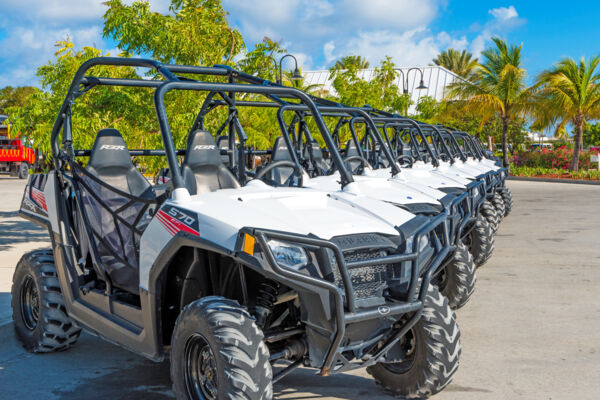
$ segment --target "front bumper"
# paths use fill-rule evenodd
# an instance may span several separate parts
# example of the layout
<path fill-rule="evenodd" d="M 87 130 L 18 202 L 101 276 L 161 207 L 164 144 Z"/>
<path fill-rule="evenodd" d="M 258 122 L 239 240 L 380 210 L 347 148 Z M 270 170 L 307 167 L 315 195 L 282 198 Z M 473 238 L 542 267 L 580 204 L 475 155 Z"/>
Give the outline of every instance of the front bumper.
<path fill-rule="evenodd" d="M 341 372 L 374 364 L 418 321 L 424 305 L 425 298 L 431 279 L 451 250 L 446 211 L 437 216 L 426 220 L 411 238 L 404 238 L 407 245 L 404 252 L 378 258 L 347 262 L 340 248 L 332 241 L 280 232 L 258 229 L 246 228 L 242 230 L 254 237 L 267 264 L 277 279 L 294 287 L 300 287 L 299 291 L 320 299 L 320 304 L 310 311 L 318 315 L 321 306 L 325 312 L 320 323 L 308 313 L 305 322 L 308 338 L 309 352 L 318 356 L 311 355 L 311 365 L 320 369 L 322 375 Z M 410 270 L 408 290 L 404 300 L 385 298 L 384 303 L 371 307 L 358 307 L 349 270 L 374 265 L 408 263 Z M 277 262 L 268 244 L 271 239 L 300 245 L 315 249 L 327 249 L 335 254 L 335 263 L 343 282 L 343 288 L 338 287 L 334 282 L 280 266 Z M 368 341 L 374 345 L 366 345 L 357 350 L 345 334 L 359 324 L 382 319 L 393 319 L 395 328 L 377 334 Z M 421 246 L 424 237 L 428 239 L 434 251 L 428 259 L 424 261 Z M 402 316 L 411 315 L 398 328 L 396 323 Z M 320 340 L 312 340 L 309 330 L 314 332 L 312 337 L 320 337 Z M 348 357 L 349 352 L 359 357 Z"/>

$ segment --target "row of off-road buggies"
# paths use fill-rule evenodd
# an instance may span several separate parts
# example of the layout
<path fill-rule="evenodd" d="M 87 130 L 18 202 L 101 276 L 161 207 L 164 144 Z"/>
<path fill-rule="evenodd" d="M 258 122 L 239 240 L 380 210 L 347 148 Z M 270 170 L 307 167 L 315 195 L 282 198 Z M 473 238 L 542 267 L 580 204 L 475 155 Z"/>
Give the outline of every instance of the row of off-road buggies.
<path fill-rule="evenodd" d="M 411 398 L 427 397 L 444 389 L 457 369 L 461 352 L 460 333 L 453 310 L 466 305 L 475 290 L 476 269 L 491 257 L 497 225 L 512 209 L 511 193 L 504 184 L 508 174 L 474 137 L 444 126 L 431 125 L 368 107 L 348 107 L 223 66 L 201 67 L 163 64 L 146 59 L 94 58 L 82 64 L 75 76 L 50 134 L 54 167 L 48 174 L 30 176 L 19 214 L 48 229 L 53 248 L 28 253 L 19 261 L 13 279 L 12 302 L 15 332 L 26 349 L 37 353 L 64 350 L 76 343 L 81 328 L 158 362 L 169 356 L 175 396 L 182 399 L 271 399 L 274 384 L 300 366 L 315 368 L 324 376 L 364 367 L 385 392 Z M 100 129 L 91 149 L 76 148 L 82 129 L 72 126 L 73 105 L 88 92 L 113 85 L 152 95 L 163 144 L 160 149 L 130 149 L 117 129 Z M 175 147 L 165 106 L 169 92 L 196 93 L 199 109 L 181 110 L 196 115 L 183 150 Z M 272 150 L 255 150 L 249 145 L 241 109 L 259 107 L 275 116 L 279 127 Z M 87 75 L 96 65 L 153 69 L 153 79 L 119 79 Z M 136 167 L 131 157 L 161 157 L 165 166 L 153 185 Z M 266 161 L 254 169 L 250 162 L 260 156 Z M 220 127 L 209 133 L 207 125 Z"/>

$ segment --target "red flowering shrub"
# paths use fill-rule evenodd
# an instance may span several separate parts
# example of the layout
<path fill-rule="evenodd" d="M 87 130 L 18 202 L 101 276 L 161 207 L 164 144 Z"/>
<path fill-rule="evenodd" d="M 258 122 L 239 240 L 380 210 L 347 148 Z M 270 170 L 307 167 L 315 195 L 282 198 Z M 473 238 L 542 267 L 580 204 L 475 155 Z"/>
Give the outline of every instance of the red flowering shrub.
<path fill-rule="evenodd" d="M 573 155 L 573 151 L 564 146 L 553 150 L 542 149 L 541 151 L 520 151 L 514 156 L 512 161 L 514 165 L 518 166 L 527 167 L 556 168 L 554 169 L 568 169 Z M 590 157 L 592 153 L 588 151 L 589 152 L 580 152 L 579 163 L 579 168 L 584 170 L 592 168 Z"/>

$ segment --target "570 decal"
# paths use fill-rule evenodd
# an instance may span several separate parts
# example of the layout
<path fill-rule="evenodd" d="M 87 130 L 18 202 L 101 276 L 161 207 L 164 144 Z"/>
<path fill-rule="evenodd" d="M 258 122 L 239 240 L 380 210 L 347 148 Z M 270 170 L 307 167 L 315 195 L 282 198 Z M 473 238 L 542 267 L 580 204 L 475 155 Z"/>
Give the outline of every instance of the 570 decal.
<path fill-rule="evenodd" d="M 156 218 L 172 236 L 176 235 L 180 230 L 196 236 L 200 236 L 197 218 L 176 207 L 167 205 L 157 212 Z"/>

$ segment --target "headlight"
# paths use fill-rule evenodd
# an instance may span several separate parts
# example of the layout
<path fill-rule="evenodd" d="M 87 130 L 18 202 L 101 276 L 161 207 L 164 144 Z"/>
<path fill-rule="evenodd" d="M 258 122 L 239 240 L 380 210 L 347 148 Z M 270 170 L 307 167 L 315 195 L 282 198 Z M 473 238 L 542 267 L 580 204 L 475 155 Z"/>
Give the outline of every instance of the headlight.
<path fill-rule="evenodd" d="M 268 245 L 272 252 L 278 264 L 294 270 L 300 270 L 308 264 L 308 257 L 305 250 L 302 247 L 287 243 L 282 242 L 275 240 L 269 240 Z"/>

